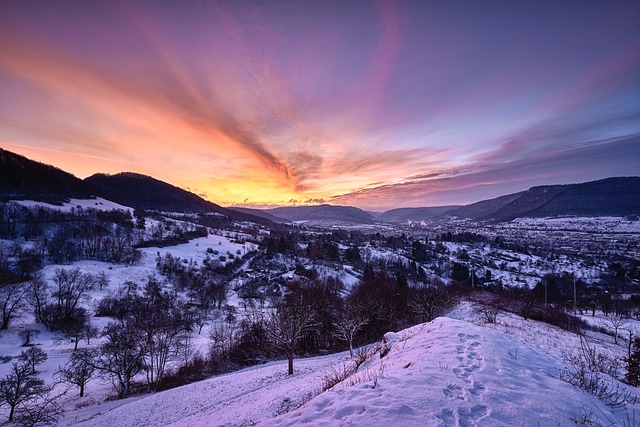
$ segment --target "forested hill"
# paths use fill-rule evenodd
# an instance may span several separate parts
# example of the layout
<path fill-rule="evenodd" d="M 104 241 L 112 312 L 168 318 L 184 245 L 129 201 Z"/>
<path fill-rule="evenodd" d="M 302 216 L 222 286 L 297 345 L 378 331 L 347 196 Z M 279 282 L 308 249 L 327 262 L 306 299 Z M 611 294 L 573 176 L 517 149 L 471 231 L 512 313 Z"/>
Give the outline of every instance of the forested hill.
<path fill-rule="evenodd" d="M 52 166 L 33 161 L 25 157 L 0 148 L 0 201 L 29 199 L 56 204 L 72 198 L 86 198 L 92 196 L 83 181 L 73 175 Z"/>
<path fill-rule="evenodd" d="M 447 215 L 489 221 L 509 221 L 519 217 L 581 216 L 624 216 L 640 214 L 640 177 L 617 177 L 577 184 L 543 186 L 533 187 L 526 191 L 479 202 L 448 212 Z"/>
<path fill-rule="evenodd" d="M 324 204 L 323 205 L 311 206 L 282 207 L 264 210 L 266 212 L 277 217 L 286 219 L 292 221 L 322 221 L 326 220 L 331 221 L 341 221 L 354 223 L 367 224 L 372 223 L 376 220 L 372 215 L 358 208 L 349 206 L 340 206 Z"/>
<path fill-rule="evenodd" d="M 247 221 L 263 223 L 269 220 L 244 213 L 225 208 L 206 200 L 195 194 L 148 176 L 130 172 L 125 172 L 112 175 L 104 174 L 95 174 L 83 180 L 91 189 L 94 194 L 117 203 L 139 209 L 172 212 L 197 213 L 217 213 L 234 220 Z"/>
<path fill-rule="evenodd" d="M 148 176 L 130 172 L 124 172 L 112 175 L 97 173 L 83 180 L 92 190 L 94 194 L 124 205 L 139 209 L 157 210 L 171 212 L 196 212 L 201 213 L 217 211 L 223 208 L 194 194 L 164 182 Z"/>
<path fill-rule="evenodd" d="M 461 207 L 462 206 L 439 206 L 435 207 L 409 208 L 399 208 L 384 212 L 377 217 L 378 221 L 390 222 L 394 222 L 417 221 L 434 219 Z"/>
<path fill-rule="evenodd" d="M 249 221 L 269 225 L 273 223 L 267 219 L 221 207 L 185 190 L 148 176 L 127 172 L 114 175 L 97 174 L 82 180 L 69 173 L 55 167 L 31 160 L 25 157 L 0 148 L 0 202 L 11 200 L 33 200 L 56 204 L 68 201 L 72 198 L 85 199 L 98 196 L 125 206 L 143 210 L 154 210 L 168 212 L 199 213 L 218 213 L 232 220 Z"/>

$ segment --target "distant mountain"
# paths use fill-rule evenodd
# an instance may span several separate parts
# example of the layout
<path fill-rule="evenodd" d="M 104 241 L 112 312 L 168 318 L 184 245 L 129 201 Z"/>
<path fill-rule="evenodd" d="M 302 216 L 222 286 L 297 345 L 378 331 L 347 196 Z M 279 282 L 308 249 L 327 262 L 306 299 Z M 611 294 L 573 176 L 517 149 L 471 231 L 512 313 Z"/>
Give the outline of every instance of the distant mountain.
<path fill-rule="evenodd" d="M 67 201 L 71 198 L 90 198 L 91 193 L 82 180 L 70 174 L 52 166 L 31 160 L 25 157 L 0 148 L 0 201 L 15 200 L 34 200 L 57 204 L 61 202 Z"/>
<path fill-rule="evenodd" d="M 277 217 L 284 218 L 293 221 L 309 221 L 313 220 L 332 221 L 338 221 L 365 224 L 373 223 L 375 219 L 372 215 L 358 208 L 347 206 L 338 206 L 323 204 L 325 205 L 297 207 L 283 207 L 264 210 L 266 212 Z"/>
<path fill-rule="evenodd" d="M 291 220 L 273 215 L 263 210 L 250 208 L 232 206 L 228 208 L 240 212 L 263 218 L 267 219 L 275 223 L 291 223 Z"/>
<path fill-rule="evenodd" d="M 640 214 L 640 177 L 618 177 L 577 184 L 541 186 L 533 187 L 525 191 L 471 204 L 449 212 L 445 215 L 484 221 L 509 221 L 519 217 L 580 216 L 625 216 L 635 214 Z"/>
<path fill-rule="evenodd" d="M 299 207 L 286 207 L 264 210 L 255 210 L 243 208 L 229 209 L 208 201 L 192 193 L 151 177 L 129 172 L 112 175 L 96 174 L 83 180 L 52 166 L 37 162 L 0 148 L 0 201 L 15 200 L 33 200 L 55 203 L 65 202 L 72 198 L 88 198 L 99 196 L 117 203 L 139 209 L 191 213 L 219 213 L 233 220 L 254 222 L 269 225 L 275 222 L 300 221 L 337 221 L 364 224 L 376 222 L 376 216 L 355 207 L 326 205 Z M 415 221 L 449 217 L 468 218 L 481 221 L 509 221 L 519 217 L 574 216 L 624 216 L 640 214 L 640 177 L 617 177 L 577 184 L 538 186 L 525 191 L 482 201 L 461 207 L 449 206 L 393 209 L 377 216 L 379 221 L 398 222 Z"/>
<path fill-rule="evenodd" d="M 416 208 L 400 208 L 391 210 L 384 212 L 377 217 L 378 221 L 391 222 L 424 221 L 436 218 L 461 207 L 462 206 L 457 205 L 451 206 L 426 207 Z"/>
<path fill-rule="evenodd" d="M 112 175 L 104 174 L 95 174 L 83 180 L 92 190 L 94 194 L 117 203 L 139 209 L 173 212 L 190 213 L 218 213 L 224 215 L 233 220 L 248 221 L 260 223 L 265 223 L 265 219 L 230 209 L 224 208 L 214 203 L 208 201 L 195 194 L 148 176 L 130 172 L 125 172 Z"/>

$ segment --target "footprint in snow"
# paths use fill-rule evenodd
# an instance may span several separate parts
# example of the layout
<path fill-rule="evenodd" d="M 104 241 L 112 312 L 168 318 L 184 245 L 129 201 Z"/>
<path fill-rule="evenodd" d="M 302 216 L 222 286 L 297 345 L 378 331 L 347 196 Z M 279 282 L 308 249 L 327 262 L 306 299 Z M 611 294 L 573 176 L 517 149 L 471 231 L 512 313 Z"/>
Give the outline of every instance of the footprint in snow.
<path fill-rule="evenodd" d="M 479 421 L 483 418 L 489 415 L 490 412 L 486 406 L 478 404 L 470 408 L 459 408 L 458 411 L 459 419 L 458 417 L 459 427 L 471 427 L 476 426 Z"/>

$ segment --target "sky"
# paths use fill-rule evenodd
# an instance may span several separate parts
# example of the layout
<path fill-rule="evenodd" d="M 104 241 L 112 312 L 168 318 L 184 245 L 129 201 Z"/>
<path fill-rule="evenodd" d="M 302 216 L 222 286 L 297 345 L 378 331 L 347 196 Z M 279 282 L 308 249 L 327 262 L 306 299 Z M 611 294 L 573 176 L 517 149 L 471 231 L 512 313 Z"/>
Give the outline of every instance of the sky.
<path fill-rule="evenodd" d="M 0 0 L 0 147 L 55 166 L 82 178 L 98 173 L 138 172 L 180 186 L 219 204 L 259 207 L 326 203 L 357 206 L 369 210 L 469 203 L 542 185 L 581 182 L 609 177 L 640 175 L 640 2 L 635 0 L 479 1 L 317 1 L 68 1 Z"/>

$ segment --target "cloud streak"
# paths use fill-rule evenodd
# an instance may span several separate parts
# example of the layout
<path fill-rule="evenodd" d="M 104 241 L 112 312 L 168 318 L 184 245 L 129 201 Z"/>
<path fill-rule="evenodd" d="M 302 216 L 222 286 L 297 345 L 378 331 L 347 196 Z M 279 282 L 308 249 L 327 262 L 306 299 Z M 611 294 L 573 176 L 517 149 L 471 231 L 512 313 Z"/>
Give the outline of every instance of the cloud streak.
<path fill-rule="evenodd" d="M 612 5 L 559 3 L 539 5 L 408 2 L 189 2 L 179 7 L 171 3 L 0 3 L 0 142 L 80 175 L 131 169 L 195 190 L 222 204 L 301 204 L 324 200 L 370 207 L 418 205 L 469 201 L 541 183 L 558 183 L 638 170 L 631 141 L 640 131 L 640 32 L 635 24 L 640 13 L 638 3 L 622 1 Z"/>

